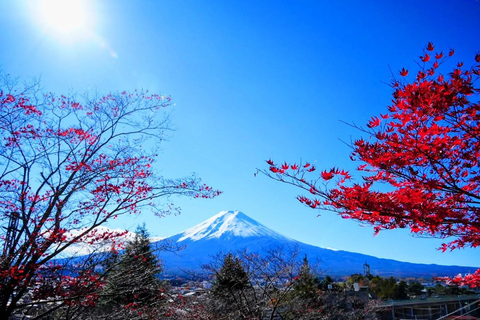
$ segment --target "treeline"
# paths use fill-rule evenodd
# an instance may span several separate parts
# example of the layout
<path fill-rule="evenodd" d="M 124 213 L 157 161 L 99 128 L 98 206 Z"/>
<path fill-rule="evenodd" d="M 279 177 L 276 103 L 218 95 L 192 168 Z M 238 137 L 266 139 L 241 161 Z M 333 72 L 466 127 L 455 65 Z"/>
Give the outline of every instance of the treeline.
<path fill-rule="evenodd" d="M 94 285 L 88 291 L 71 294 L 60 295 L 52 294 L 49 299 L 38 300 L 35 287 L 11 319 L 80 319 L 84 320 L 105 319 L 282 319 L 362 319 L 369 311 L 369 304 L 356 296 L 345 294 L 343 289 L 335 285 L 329 276 L 319 280 L 315 267 L 310 264 L 306 256 L 302 259 L 295 248 L 272 248 L 263 256 L 242 251 L 213 257 L 210 264 L 203 267 L 208 275 L 210 286 L 193 295 L 181 295 L 166 281 L 159 280 L 163 269 L 152 248 L 147 230 L 143 227 L 138 227 L 134 240 L 127 244 L 123 252 L 109 252 L 95 258 L 90 257 L 82 265 L 82 270 L 90 270 Z M 65 270 L 58 270 L 58 275 L 50 275 L 50 279 L 65 273 Z M 46 290 L 46 282 L 40 286 Z M 64 287 L 63 291 L 68 291 L 69 287 Z"/>
<path fill-rule="evenodd" d="M 472 294 L 475 293 L 467 288 L 454 285 L 447 285 L 445 286 L 440 283 L 436 283 L 435 286 L 426 286 L 416 280 L 412 281 L 398 280 L 393 277 L 386 277 L 374 276 L 370 274 L 365 275 L 355 274 L 350 276 L 346 282 L 341 284 L 344 288 L 350 286 L 354 283 L 358 283 L 359 287 L 367 291 L 372 298 L 378 300 L 395 300 L 418 299 L 425 299 L 429 297 L 452 296 L 466 294 Z"/>
<path fill-rule="evenodd" d="M 440 285 L 427 289 L 417 281 L 408 282 L 376 276 L 355 274 L 344 281 L 335 281 L 329 276 L 319 277 L 317 267 L 309 262 L 307 256 L 301 257 L 295 248 L 272 248 L 262 255 L 243 251 L 218 255 L 204 267 L 210 286 L 182 296 L 167 280 L 160 280 L 162 267 L 153 250 L 147 231 L 144 226 L 138 228 L 135 237 L 121 253 L 113 251 L 89 260 L 90 267 L 82 266 L 82 270 L 91 270 L 95 285 L 88 291 L 65 295 L 68 299 L 62 299 L 62 294 L 52 295 L 49 299 L 35 300 L 35 289 L 12 319 L 79 319 L 83 320 L 104 319 L 201 319 L 344 319 L 375 319 L 375 306 L 378 299 L 401 299 L 416 298 L 426 294 L 460 294 L 459 287 L 444 287 Z"/>

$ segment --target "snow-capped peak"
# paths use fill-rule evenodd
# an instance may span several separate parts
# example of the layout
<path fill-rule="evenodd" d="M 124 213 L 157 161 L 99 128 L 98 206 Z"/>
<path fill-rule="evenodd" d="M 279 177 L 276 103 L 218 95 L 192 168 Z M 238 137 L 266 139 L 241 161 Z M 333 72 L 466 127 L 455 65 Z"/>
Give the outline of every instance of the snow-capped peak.
<path fill-rule="evenodd" d="M 182 233 L 178 241 L 183 241 L 188 239 L 194 241 L 206 238 L 216 238 L 232 236 L 242 237 L 261 236 L 267 236 L 275 238 L 285 238 L 284 236 L 266 227 L 239 211 L 223 211 L 209 219 L 191 228 Z"/>

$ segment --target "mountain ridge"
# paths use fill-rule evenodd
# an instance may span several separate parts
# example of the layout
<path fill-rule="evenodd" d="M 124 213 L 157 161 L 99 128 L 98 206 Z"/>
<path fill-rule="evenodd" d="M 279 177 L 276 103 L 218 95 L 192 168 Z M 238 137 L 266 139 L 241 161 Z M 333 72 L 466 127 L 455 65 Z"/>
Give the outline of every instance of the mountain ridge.
<path fill-rule="evenodd" d="M 176 253 L 168 252 L 159 252 L 158 257 L 163 260 L 165 273 L 174 274 L 180 274 L 186 270 L 196 273 L 202 273 L 202 265 L 208 264 L 217 254 L 245 250 L 252 253 L 265 254 L 270 248 L 282 248 L 286 250 L 298 250 L 298 256 L 302 258 L 306 254 L 310 261 L 319 263 L 322 270 L 327 274 L 337 276 L 348 276 L 355 273 L 363 273 L 363 263 L 369 263 L 371 274 L 384 276 L 409 277 L 455 276 L 460 273 L 474 272 L 477 268 L 469 266 L 444 266 L 436 264 L 423 264 L 399 261 L 391 259 L 385 259 L 354 252 L 324 248 L 303 243 L 285 236 L 263 225 L 240 211 L 221 211 L 221 212 L 185 231 L 162 240 L 181 245 L 184 249 Z M 162 241 L 152 243 L 159 248 Z"/>

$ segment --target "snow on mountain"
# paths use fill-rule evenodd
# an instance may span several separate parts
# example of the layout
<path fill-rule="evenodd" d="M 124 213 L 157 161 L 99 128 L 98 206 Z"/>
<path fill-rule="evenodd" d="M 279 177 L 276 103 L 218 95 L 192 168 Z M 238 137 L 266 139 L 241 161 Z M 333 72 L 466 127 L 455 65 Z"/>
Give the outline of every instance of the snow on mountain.
<path fill-rule="evenodd" d="M 84 237 L 77 242 L 68 247 L 61 255 L 66 257 L 88 255 L 88 254 L 102 252 L 110 250 L 113 244 L 112 240 L 97 241 L 93 243 L 89 243 L 90 239 L 89 237 Z M 90 232 L 91 235 L 96 234 L 98 235 L 103 234 L 123 234 L 123 235 L 115 237 L 115 243 L 120 244 L 120 248 L 124 246 L 127 243 L 133 241 L 137 233 L 121 229 L 114 229 L 104 226 L 98 226 Z M 84 230 L 72 230 L 67 234 L 67 238 L 73 238 L 78 235 Z M 149 239 L 152 242 L 158 241 L 165 238 L 159 237 L 153 237 Z"/>
<path fill-rule="evenodd" d="M 453 276 L 459 273 L 464 274 L 477 269 L 472 267 L 446 266 L 419 264 L 410 263 L 387 259 L 383 259 L 367 255 L 328 248 L 323 248 L 305 244 L 280 234 L 255 221 L 240 211 L 223 211 L 209 219 L 183 232 L 167 238 L 150 238 L 156 253 L 163 262 L 165 273 L 169 275 L 184 275 L 186 270 L 191 274 L 195 273 L 202 274 L 202 266 L 212 261 L 212 257 L 229 252 L 244 251 L 262 255 L 272 248 L 282 250 L 288 255 L 289 251 L 298 252 L 297 258 L 302 259 L 306 254 L 311 262 L 320 263 L 320 269 L 331 276 L 345 276 L 363 272 L 363 264 L 367 261 L 371 268 L 371 273 L 384 276 L 409 277 Z M 76 243 L 63 252 L 64 257 L 80 256 L 109 250 L 112 245 L 111 240 L 93 244 L 89 243 L 88 238 L 83 241 Z M 111 233 L 121 233 L 125 231 L 101 226 L 96 229 L 96 234 Z M 127 232 L 116 239 L 124 244 L 134 239 L 135 232 Z M 165 245 L 179 243 L 182 249 L 178 251 L 165 250 Z M 70 236 L 79 235 L 78 230 L 71 232 Z"/>
<path fill-rule="evenodd" d="M 431 265 L 410 263 L 387 259 L 383 259 L 363 254 L 328 248 L 323 248 L 306 244 L 284 236 L 266 227 L 239 211 L 223 211 L 209 219 L 183 232 L 165 239 L 166 242 L 182 244 L 182 250 L 175 252 L 158 250 L 157 254 L 162 261 L 165 273 L 170 276 L 175 275 L 195 274 L 200 274 L 204 271 L 201 267 L 211 262 L 214 257 L 228 252 L 243 251 L 262 255 L 268 254 L 269 250 L 282 250 L 286 255 L 297 252 L 297 258 L 301 260 L 306 254 L 311 262 L 319 264 L 321 270 L 327 274 L 334 276 L 348 276 L 355 273 L 362 273 L 365 261 L 370 265 L 372 274 L 377 274 L 382 276 L 411 277 L 453 276 L 459 273 L 466 273 L 477 268 L 468 267 Z M 162 241 L 153 244 L 161 248 Z"/>
<path fill-rule="evenodd" d="M 267 236 L 273 238 L 286 238 L 286 237 L 266 227 L 239 211 L 223 211 L 209 219 L 189 229 L 182 233 L 177 241 L 179 242 L 187 240 L 196 241 L 203 239 L 224 238 L 238 237 Z"/>

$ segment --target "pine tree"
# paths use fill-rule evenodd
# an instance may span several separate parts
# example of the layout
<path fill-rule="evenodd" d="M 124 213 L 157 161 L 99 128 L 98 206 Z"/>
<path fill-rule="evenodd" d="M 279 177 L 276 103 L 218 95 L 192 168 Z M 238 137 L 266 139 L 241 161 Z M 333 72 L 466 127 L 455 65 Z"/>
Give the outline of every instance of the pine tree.
<path fill-rule="evenodd" d="M 109 312 L 116 309 L 127 309 L 132 310 L 149 308 L 161 300 L 161 295 L 164 285 L 158 277 L 162 270 L 160 263 L 152 251 L 149 235 L 144 225 L 137 228 L 135 238 L 127 246 L 124 252 L 118 258 L 117 263 L 113 266 L 101 296 L 102 296 L 100 303 L 104 311 Z"/>
<path fill-rule="evenodd" d="M 317 294 L 320 284 L 317 276 L 313 272 L 309 264 L 307 256 L 305 255 L 302 266 L 299 271 L 298 275 L 295 279 L 294 292 L 301 298 L 306 300 L 310 300 L 314 298 Z"/>
<path fill-rule="evenodd" d="M 212 287 L 212 291 L 215 296 L 219 297 L 223 297 L 242 290 L 249 286 L 250 286 L 250 282 L 249 277 L 246 271 L 241 262 L 239 258 L 234 258 L 232 254 L 230 253 L 225 256 L 221 269 L 217 272 L 215 280 Z"/>
<path fill-rule="evenodd" d="M 215 303 L 214 311 L 226 315 L 228 314 L 230 318 L 243 319 L 250 317 L 255 313 L 256 309 L 251 302 L 255 295 L 250 281 L 250 277 L 240 259 L 229 253 L 224 257 L 222 265 L 220 269 L 215 271 L 215 277 L 211 291 L 213 299 Z"/>

